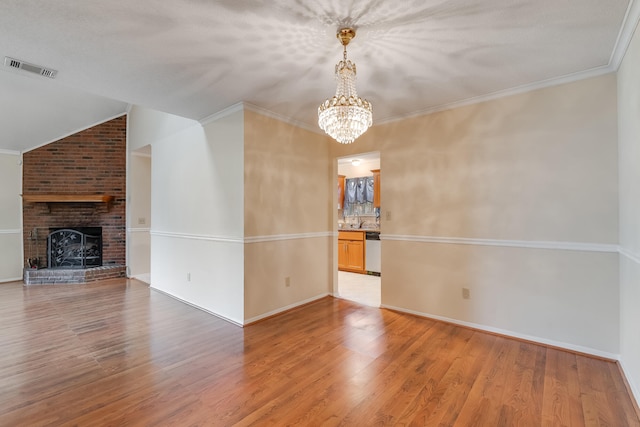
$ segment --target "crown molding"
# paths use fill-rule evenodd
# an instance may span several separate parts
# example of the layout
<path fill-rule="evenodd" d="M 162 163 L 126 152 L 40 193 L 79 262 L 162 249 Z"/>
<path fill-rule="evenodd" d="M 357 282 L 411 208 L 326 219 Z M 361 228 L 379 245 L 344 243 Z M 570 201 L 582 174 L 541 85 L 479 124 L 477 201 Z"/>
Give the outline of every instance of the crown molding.
<path fill-rule="evenodd" d="M 473 97 L 449 103 L 438 105 L 406 114 L 377 120 L 376 125 L 385 124 L 453 109 L 493 100 L 555 86 L 595 77 L 614 72 L 617 70 L 610 65 L 606 65 L 587 70 L 569 74 L 559 77 L 543 80 L 528 84 Z"/>
<path fill-rule="evenodd" d="M 627 51 L 639 21 L 640 21 L 640 1 L 636 0 L 631 0 L 628 7 L 613 50 L 609 63 L 617 72 Z"/>
<path fill-rule="evenodd" d="M 199 123 L 203 126 L 210 123 L 240 111 L 246 110 L 254 112 L 264 116 L 272 118 L 309 131 L 320 134 L 324 134 L 318 127 L 310 125 L 304 122 L 293 119 L 256 105 L 247 102 L 241 101 L 215 113 L 198 120 Z"/>
<path fill-rule="evenodd" d="M 22 152 L 14 150 L 2 149 L 0 147 L 0 154 L 9 155 L 20 155 L 21 153 Z"/>
<path fill-rule="evenodd" d="M 123 116 L 125 116 L 128 114 L 126 112 L 122 112 L 110 117 L 100 121 L 89 125 L 82 128 L 79 128 L 75 130 L 63 135 L 23 151 L 23 153 L 29 152 L 47 145 L 52 143 L 63 139 L 76 134 L 83 131 L 102 124 Z"/>
<path fill-rule="evenodd" d="M 390 123 L 471 105 L 546 88 L 574 82 L 607 74 L 617 72 L 625 55 L 640 19 L 640 0 L 631 0 L 626 12 L 611 55 L 608 64 L 590 69 L 539 81 L 519 86 L 448 103 L 438 105 L 397 116 L 389 117 L 376 120 L 374 126 Z M 240 102 L 219 112 L 200 120 L 203 125 L 245 108 L 249 110 L 315 133 L 324 134 L 318 127 L 282 115 L 261 107 L 245 102 Z"/>
<path fill-rule="evenodd" d="M 239 102 L 217 112 L 198 120 L 202 127 L 203 126 L 223 118 L 240 111 L 244 109 L 244 102 Z"/>
<path fill-rule="evenodd" d="M 274 112 L 270 110 L 248 103 L 244 102 L 243 104 L 247 110 L 278 120 L 303 129 L 319 134 L 324 134 L 321 129 L 317 126 L 312 126 L 307 123 L 290 118 Z"/>

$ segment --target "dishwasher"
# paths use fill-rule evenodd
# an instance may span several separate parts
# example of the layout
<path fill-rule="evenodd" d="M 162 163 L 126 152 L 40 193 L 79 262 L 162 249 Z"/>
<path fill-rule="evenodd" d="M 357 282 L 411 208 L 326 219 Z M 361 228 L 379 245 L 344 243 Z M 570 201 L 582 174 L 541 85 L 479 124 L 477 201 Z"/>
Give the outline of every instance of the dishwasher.
<path fill-rule="evenodd" d="M 381 275 L 381 252 L 380 231 L 366 231 L 365 238 L 365 267 L 367 271 L 367 274 L 379 276 Z"/>

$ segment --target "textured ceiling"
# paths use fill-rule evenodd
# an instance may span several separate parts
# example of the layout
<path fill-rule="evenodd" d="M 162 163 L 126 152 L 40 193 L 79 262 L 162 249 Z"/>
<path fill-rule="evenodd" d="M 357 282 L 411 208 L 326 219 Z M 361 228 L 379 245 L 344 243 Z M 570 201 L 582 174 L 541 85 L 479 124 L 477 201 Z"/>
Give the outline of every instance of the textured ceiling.
<path fill-rule="evenodd" d="M 580 73 L 594 74 L 615 70 L 615 53 L 627 48 L 625 40 L 619 39 L 630 4 L 628 0 L 428 0 L 414 1 L 372 0 L 255 0 L 87 1 L 63 0 L 49 1 L 1 0 L 0 5 L 0 59 L 9 56 L 58 70 L 57 79 L 51 80 L 0 67 L 0 124 L 3 130 L 0 148 L 22 150 L 47 142 L 73 131 L 125 111 L 127 104 L 139 105 L 198 120 L 243 101 L 315 128 L 318 104 L 334 93 L 333 67 L 341 57 L 341 47 L 335 37 L 336 29 L 348 25 L 357 27 L 357 36 L 348 47 L 349 57 L 358 65 L 358 94 L 374 103 L 374 123 Z"/>

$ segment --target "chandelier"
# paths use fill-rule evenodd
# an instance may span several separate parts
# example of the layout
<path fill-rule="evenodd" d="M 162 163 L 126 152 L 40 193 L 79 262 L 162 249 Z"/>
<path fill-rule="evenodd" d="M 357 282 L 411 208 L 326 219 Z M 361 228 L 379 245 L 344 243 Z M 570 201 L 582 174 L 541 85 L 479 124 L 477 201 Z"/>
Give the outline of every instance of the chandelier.
<path fill-rule="evenodd" d="M 346 47 L 356 34 L 353 28 L 343 28 L 336 34 L 343 46 L 343 60 L 338 63 L 335 68 L 335 73 L 337 81 L 337 88 L 334 96 L 321 103 L 318 109 L 319 127 L 338 142 L 344 144 L 352 143 L 372 125 L 372 107 L 370 102 L 359 97 L 355 87 L 356 65 L 348 59 Z"/>

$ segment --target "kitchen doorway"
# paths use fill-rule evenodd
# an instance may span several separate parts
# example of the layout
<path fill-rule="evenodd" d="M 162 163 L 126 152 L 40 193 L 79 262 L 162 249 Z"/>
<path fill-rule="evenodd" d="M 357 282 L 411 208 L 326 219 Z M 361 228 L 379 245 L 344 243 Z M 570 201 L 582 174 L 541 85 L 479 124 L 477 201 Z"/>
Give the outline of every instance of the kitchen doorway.
<path fill-rule="evenodd" d="M 381 256 L 379 235 L 380 231 L 380 206 L 381 202 L 380 183 L 380 152 L 373 152 L 338 158 L 337 194 L 338 204 L 336 219 L 338 226 L 338 275 L 337 297 L 378 308 L 381 304 Z"/>

